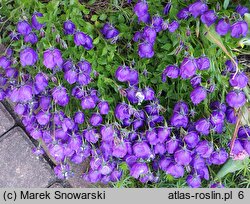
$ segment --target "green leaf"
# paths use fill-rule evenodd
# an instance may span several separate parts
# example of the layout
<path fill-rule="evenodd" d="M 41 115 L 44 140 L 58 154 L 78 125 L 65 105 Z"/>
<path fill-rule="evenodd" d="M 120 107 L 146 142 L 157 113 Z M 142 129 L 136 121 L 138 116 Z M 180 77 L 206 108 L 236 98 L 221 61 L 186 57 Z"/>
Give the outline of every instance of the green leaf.
<path fill-rule="evenodd" d="M 97 15 L 93 15 L 91 18 L 91 21 L 95 21 L 99 18 L 98 17 Z"/>
<path fill-rule="evenodd" d="M 227 8 L 229 4 L 230 0 L 224 0 L 223 6 L 225 10 L 226 8 L 227 10 Z"/>
<path fill-rule="evenodd" d="M 229 173 L 232 173 L 239 170 L 243 169 L 249 162 L 249 158 L 248 158 L 244 160 L 235 160 L 229 159 L 223 166 L 217 174 L 216 177 L 220 179 L 222 178 Z"/>
<path fill-rule="evenodd" d="M 101 14 L 99 18 L 102 22 L 103 21 L 106 20 L 107 16 L 106 14 Z"/>

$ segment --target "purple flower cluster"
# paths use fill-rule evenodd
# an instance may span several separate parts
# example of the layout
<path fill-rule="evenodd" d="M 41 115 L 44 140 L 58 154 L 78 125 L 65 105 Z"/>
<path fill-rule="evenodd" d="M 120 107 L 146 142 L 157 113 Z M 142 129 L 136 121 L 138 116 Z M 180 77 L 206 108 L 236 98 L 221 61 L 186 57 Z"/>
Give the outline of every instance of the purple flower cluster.
<path fill-rule="evenodd" d="M 118 40 L 119 32 L 114 26 L 109 23 L 106 23 L 101 30 L 101 32 L 106 39 L 111 39 L 111 42 L 114 43 Z"/>
<path fill-rule="evenodd" d="M 245 94 L 242 89 L 246 87 L 248 83 L 248 78 L 244 72 L 240 72 L 236 73 L 236 66 L 231 60 L 227 60 L 225 64 L 226 65 L 226 69 L 224 70 L 224 74 L 228 74 L 230 78 L 229 80 L 229 84 L 233 87 L 233 90 L 229 91 L 226 96 L 226 101 L 230 107 L 237 109 L 238 108 L 242 107 L 246 102 L 246 98 Z"/>
<path fill-rule="evenodd" d="M 189 18 L 191 16 L 195 18 L 199 17 L 202 23 L 209 27 L 215 23 L 216 23 L 215 28 L 216 32 L 220 35 L 222 36 L 226 35 L 229 31 L 231 33 L 231 37 L 236 38 L 245 37 L 248 33 L 248 26 L 247 22 L 240 19 L 232 24 L 230 24 L 230 20 L 228 18 L 224 17 L 220 18 L 217 23 L 217 21 L 218 17 L 215 12 L 214 10 L 209 10 L 208 5 L 202 1 L 200 0 L 199 0 L 189 5 L 188 7 L 184 8 L 178 12 L 177 17 L 180 20 L 185 20 Z M 243 16 L 244 14 L 249 12 L 248 8 L 240 5 L 236 8 L 236 12 Z"/>
<path fill-rule="evenodd" d="M 210 67 L 210 62 L 209 58 L 205 56 L 202 56 L 196 59 L 189 57 L 184 58 L 179 68 L 178 65 L 169 65 L 163 70 L 162 75 L 162 82 L 166 82 L 167 78 L 175 79 L 179 77 L 179 76 L 183 79 L 190 79 L 190 82 L 193 88 L 194 88 L 190 95 L 191 101 L 196 105 L 202 102 L 207 96 L 207 92 L 206 88 L 202 87 L 201 84 L 201 77 L 200 75 L 196 75 L 196 71 L 199 70 L 208 70 Z"/>
<path fill-rule="evenodd" d="M 91 75 L 92 68 L 91 64 L 86 60 L 82 60 L 75 64 L 69 59 L 70 60 L 65 60 L 63 63 L 62 68 L 64 72 L 64 77 L 66 81 L 70 84 L 72 84 L 76 83 L 81 86 L 86 86 L 91 82 L 91 78 L 90 73 Z"/>
<path fill-rule="evenodd" d="M 147 24 L 142 31 L 137 31 L 134 35 L 133 40 L 136 42 L 140 41 L 138 48 L 138 53 L 141 58 L 152 58 L 154 55 L 154 46 L 157 34 L 158 33 L 163 30 L 167 30 L 171 33 L 175 32 L 179 27 L 179 23 L 175 20 L 170 23 L 168 22 L 164 22 L 163 18 L 157 15 L 155 16 L 151 19 L 150 15 L 148 11 L 148 5 L 146 1 L 147 0 L 142 0 L 144 1 L 139 1 L 134 7 L 134 11 L 138 18 L 139 22 L 143 22 Z M 163 14 L 167 15 L 171 7 L 171 3 L 168 3 L 164 9 Z"/>

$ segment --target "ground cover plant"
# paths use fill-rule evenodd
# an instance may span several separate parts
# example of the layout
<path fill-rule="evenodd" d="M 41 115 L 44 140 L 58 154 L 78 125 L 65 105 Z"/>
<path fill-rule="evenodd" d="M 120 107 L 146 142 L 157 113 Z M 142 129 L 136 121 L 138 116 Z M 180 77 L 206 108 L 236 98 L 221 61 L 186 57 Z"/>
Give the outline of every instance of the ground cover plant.
<path fill-rule="evenodd" d="M 120 187 L 249 187 L 250 183 L 249 159 L 250 151 L 249 104 L 248 70 L 246 66 L 241 64 L 237 58 L 239 54 L 249 54 L 250 36 L 249 28 L 250 24 L 249 3 L 245 1 L 215 1 L 211 0 L 185 1 L 178 0 L 166 1 L 145 0 L 133 1 L 86 1 L 68 0 L 62 1 L 54 0 L 46 2 L 25 0 L 21 1 L 12 1 L 2 0 L 0 8 L 1 20 L 1 43 L 6 46 L 5 52 L 0 58 L 1 73 L 0 78 L 0 100 L 7 99 L 15 103 L 15 110 L 20 116 L 27 131 L 39 143 L 33 154 L 40 156 L 47 151 L 56 164 L 54 171 L 58 179 L 66 179 L 74 175 L 70 163 L 81 165 L 85 162 L 89 162 L 89 169 L 79 178 L 91 183 L 101 183 Z"/>

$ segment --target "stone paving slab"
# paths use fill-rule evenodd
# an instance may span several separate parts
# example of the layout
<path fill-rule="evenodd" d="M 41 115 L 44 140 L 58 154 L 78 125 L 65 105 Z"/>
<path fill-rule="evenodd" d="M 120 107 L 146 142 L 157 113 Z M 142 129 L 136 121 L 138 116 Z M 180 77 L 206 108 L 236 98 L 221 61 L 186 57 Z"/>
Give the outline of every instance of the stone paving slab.
<path fill-rule="evenodd" d="M 15 121 L 14 120 L 7 110 L 5 108 L 1 102 L 0 105 L 0 136 L 9 130 L 15 125 Z"/>
<path fill-rule="evenodd" d="M 0 139 L 0 187 L 31 187 L 29 188 L 38 187 L 47 187 L 55 179 L 54 174 L 49 164 L 42 158 L 38 158 L 31 152 L 34 146 L 25 133 L 20 127 L 16 127 L 7 133 L 2 137 Z"/>

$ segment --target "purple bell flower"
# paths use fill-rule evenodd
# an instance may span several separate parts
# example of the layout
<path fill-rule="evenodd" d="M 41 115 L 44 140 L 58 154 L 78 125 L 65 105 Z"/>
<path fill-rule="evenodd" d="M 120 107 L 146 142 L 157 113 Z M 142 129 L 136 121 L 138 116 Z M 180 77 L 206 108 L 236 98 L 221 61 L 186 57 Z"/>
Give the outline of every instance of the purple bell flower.
<path fill-rule="evenodd" d="M 83 110 L 87 109 L 91 109 L 95 108 L 96 104 L 92 96 L 87 96 L 83 98 L 81 102 L 81 105 Z"/>
<path fill-rule="evenodd" d="M 215 101 L 211 103 L 210 106 L 211 110 L 222 110 L 220 111 L 225 112 L 227 108 L 227 107 L 225 103 L 222 103 L 218 101 Z"/>
<path fill-rule="evenodd" d="M 152 44 L 147 42 L 142 42 L 144 43 L 139 44 L 138 51 L 138 55 L 139 53 L 140 58 L 152 58 L 154 55 L 154 51 L 153 46 Z"/>
<path fill-rule="evenodd" d="M 149 169 L 146 163 L 137 163 L 133 164 L 133 165 L 130 170 L 130 176 L 131 176 L 137 179 L 141 176 L 146 175 L 149 171 Z"/>
<path fill-rule="evenodd" d="M 121 82 L 125 82 L 128 81 L 129 76 L 130 72 L 130 68 L 127 66 L 119 66 L 116 71 L 115 74 L 116 79 Z"/>
<path fill-rule="evenodd" d="M 229 31 L 231 28 L 231 27 L 230 23 L 228 19 L 220 19 L 218 23 L 217 24 L 215 29 L 218 34 L 222 36 L 226 35 Z"/>
<path fill-rule="evenodd" d="M 10 67 L 6 69 L 5 72 L 6 77 L 11 78 L 17 78 L 19 73 L 17 69 L 15 68 Z"/>
<path fill-rule="evenodd" d="M 60 50 L 56 49 L 58 48 L 54 48 L 52 49 L 48 49 L 44 52 L 43 57 L 43 63 L 45 67 L 49 69 L 53 69 L 57 67 L 61 68 L 61 67 L 63 63 L 62 55 L 61 54 Z"/>
<path fill-rule="evenodd" d="M 185 149 L 179 149 L 181 150 L 177 150 L 174 154 L 174 158 L 177 164 L 181 165 L 186 166 L 192 161 L 191 152 L 189 150 Z"/>
<path fill-rule="evenodd" d="M 17 29 L 18 33 L 19 33 L 24 36 L 28 35 L 32 30 L 32 28 L 28 22 L 26 21 L 19 21 L 17 25 Z"/>
<path fill-rule="evenodd" d="M 188 120 L 188 116 L 185 115 L 180 113 L 174 113 L 170 119 L 171 126 L 177 127 L 178 128 L 183 127 L 183 128 L 187 127 L 189 119 Z"/>
<path fill-rule="evenodd" d="M 185 171 L 183 166 L 177 164 L 171 163 L 167 168 L 166 172 L 171 175 L 175 178 L 179 178 L 184 176 Z"/>
<path fill-rule="evenodd" d="M 135 104 L 139 103 L 138 102 L 138 98 L 136 96 L 137 91 L 138 91 L 137 87 L 132 86 L 130 87 L 126 90 L 128 100 L 132 103 Z"/>
<path fill-rule="evenodd" d="M 11 60 L 4 56 L 1 56 L 0 59 L 0 67 L 3 67 L 1 68 L 6 69 L 11 66 Z"/>
<path fill-rule="evenodd" d="M 128 151 L 127 147 L 123 141 L 120 141 L 114 144 L 113 149 L 112 156 L 116 157 L 117 158 L 124 158 L 126 155 Z"/>
<path fill-rule="evenodd" d="M 191 175 L 193 174 L 191 174 L 187 176 L 186 181 L 189 187 L 194 188 L 199 188 L 201 185 L 201 179 L 199 175 L 195 174 Z"/>
<path fill-rule="evenodd" d="M 244 72 L 239 72 L 241 73 L 237 73 L 235 76 L 235 74 L 231 74 L 230 79 L 229 81 L 231 86 L 234 87 L 239 88 L 243 88 L 247 86 L 249 80 L 248 79 L 248 78 Z"/>
<path fill-rule="evenodd" d="M 67 60 L 65 60 L 62 65 L 62 68 L 64 72 L 66 72 L 73 68 L 74 66 L 74 65 L 71 59 Z"/>
<path fill-rule="evenodd" d="M 212 163 L 213 164 L 217 165 L 221 165 L 225 163 L 226 162 L 228 158 L 228 153 L 224 150 L 226 149 L 218 149 L 218 150 L 212 153 L 210 159 L 210 160 Z"/>
<path fill-rule="evenodd" d="M 148 4 L 144 1 L 140 1 L 142 2 L 138 2 L 134 7 L 134 11 L 135 13 L 138 17 L 143 16 L 148 13 Z"/>
<path fill-rule="evenodd" d="M 163 143 L 166 142 L 166 141 L 169 137 L 171 132 L 169 128 L 167 127 L 158 127 L 157 130 L 158 141 L 159 143 Z"/>
<path fill-rule="evenodd" d="M 83 60 L 79 62 L 78 61 L 77 66 L 80 70 L 81 71 L 86 74 L 89 75 L 91 73 L 92 69 L 92 67 L 90 63 L 86 60 Z"/>
<path fill-rule="evenodd" d="M 187 104 L 183 101 L 180 101 L 175 104 L 173 112 L 176 113 L 181 113 L 179 114 L 187 115 L 189 113 L 189 109 Z"/>
<path fill-rule="evenodd" d="M 157 133 L 155 129 L 151 129 L 146 131 L 146 135 L 147 141 L 148 141 L 150 145 L 156 145 L 158 142 Z"/>
<path fill-rule="evenodd" d="M 179 27 L 179 23 L 176 21 L 171 22 L 168 26 L 168 30 L 170 33 L 174 33 Z"/>
<path fill-rule="evenodd" d="M 28 109 L 27 105 L 22 104 L 18 103 L 18 105 L 17 103 L 14 109 L 15 112 L 20 115 L 25 115 Z"/>
<path fill-rule="evenodd" d="M 32 87 L 28 85 L 23 85 L 25 86 L 22 86 L 19 88 L 18 95 L 19 102 L 27 102 L 32 100 L 33 91 L 32 93 Z"/>
<path fill-rule="evenodd" d="M 212 25 L 217 19 L 217 17 L 214 11 L 212 10 L 210 10 L 201 15 L 201 19 L 202 23 L 206 24 L 208 27 Z"/>
<path fill-rule="evenodd" d="M 101 115 L 99 113 L 96 113 L 92 114 L 92 115 L 89 122 L 90 122 L 91 125 L 95 127 L 100 125 L 101 124 L 103 120 Z"/>
<path fill-rule="evenodd" d="M 55 144 L 51 144 L 50 146 L 49 144 L 49 152 L 54 159 L 58 162 L 64 161 L 63 160 L 65 156 L 64 153 L 64 149 L 61 145 L 57 144 L 53 145 Z"/>
<path fill-rule="evenodd" d="M 246 21 L 239 21 L 235 23 L 231 26 L 231 36 L 235 38 L 246 37 L 248 33 L 248 25 Z"/>
<path fill-rule="evenodd" d="M 86 39 L 86 34 L 82 33 L 84 32 L 77 31 L 74 35 L 74 43 L 78 46 L 80 46 L 83 45 L 81 46 L 85 45 Z"/>
<path fill-rule="evenodd" d="M 196 105 L 200 103 L 207 97 L 207 93 L 206 89 L 200 86 L 196 87 L 190 94 L 190 97 L 193 103 Z"/>
<path fill-rule="evenodd" d="M 107 101 L 101 101 L 98 105 L 99 110 L 100 114 L 105 115 L 107 115 L 109 113 L 110 109 L 109 105 Z"/>
<path fill-rule="evenodd" d="M 133 41 L 137 42 L 142 39 L 142 33 L 138 31 L 134 34 L 133 39 Z"/>
<path fill-rule="evenodd" d="M 57 104 L 64 107 L 65 106 L 69 103 L 69 96 L 68 96 L 66 88 L 65 88 L 61 86 L 57 86 L 59 87 L 55 87 L 52 91 L 52 95 L 53 99 L 55 102 Z"/>
<path fill-rule="evenodd" d="M 204 141 L 200 141 L 196 147 L 196 151 L 198 155 L 199 154 L 201 157 L 205 158 L 209 158 L 211 155 L 214 149 L 212 144 L 209 142 L 205 140 Z"/>
<path fill-rule="evenodd" d="M 116 118 L 122 121 L 125 119 L 130 118 L 131 114 L 129 107 L 126 103 L 120 103 L 116 106 L 115 113 Z"/>
<path fill-rule="evenodd" d="M 169 154 L 173 154 L 177 149 L 180 143 L 180 141 L 178 139 L 174 138 L 170 138 L 166 143 L 166 149 Z"/>
<path fill-rule="evenodd" d="M 68 20 L 64 22 L 63 27 L 64 28 L 64 32 L 66 35 L 70 35 L 74 34 L 75 28 L 75 24 L 70 20 Z"/>
<path fill-rule="evenodd" d="M 192 15 L 195 19 L 196 18 L 204 13 L 208 10 L 208 6 L 204 3 L 202 3 L 202 2 L 198 0 L 199 1 L 197 1 L 194 3 L 190 5 L 189 6 L 189 11 Z"/>
<path fill-rule="evenodd" d="M 195 131 L 191 131 L 189 132 L 184 136 L 184 140 L 188 147 L 192 149 L 192 148 L 196 147 L 197 143 L 198 145 L 199 140 L 199 136 L 197 132 Z"/>
<path fill-rule="evenodd" d="M 114 140 L 115 131 L 112 125 L 108 125 L 106 126 L 102 126 L 100 132 L 102 137 L 102 141 L 111 142 Z"/>
<path fill-rule="evenodd" d="M 100 137 L 100 135 L 96 129 L 86 129 L 88 130 L 84 130 L 83 133 L 84 138 L 89 142 L 94 144 L 97 143 Z"/>
<path fill-rule="evenodd" d="M 191 85 L 194 89 L 200 87 L 201 83 L 201 76 L 200 75 L 196 75 L 194 76 L 190 79 L 190 81 Z"/>
<path fill-rule="evenodd" d="M 201 118 L 203 119 L 199 119 L 195 124 L 195 127 L 196 131 L 200 133 L 201 134 L 208 135 L 210 131 L 210 123 L 207 119 Z"/>
<path fill-rule="evenodd" d="M 153 89 L 149 87 L 146 87 L 143 91 L 144 99 L 145 101 L 149 101 L 154 99 L 155 97 L 155 93 Z"/>
<path fill-rule="evenodd" d="M 91 80 L 90 76 L 84 73 L 80 72 L 78 75 L 77 81 L 80 85 L 85 86 L 87 86 L 91 81 Z"/>
<path fill-rule="evenodd" d="M 154 148 L 154 152 L 155 154 L 164 155 L 166 152 L 166 148 L 165 144 L 161 143 L 159 143 L 155 145 Z"/>
<path fill-rule="evenodd" d="M 166 172 L 168 167 L 173 161 L 173 159 L 169 157 L 161 157 L 161 159 L 159 161 L 159 168 L 164 171 Z"/>
<path fill-rule="evenodd" d="M 143 31 L 142 34 L 142 36 L 146 42 L 153 44 L 154 44 L 155 40 L 156 40 L 156 36 L 157 34 L 155 29 L 148 26 L 146 26 Z"/>
<path fill-rule="evenodd" d="M 35 12 L 32 16 L 31 21 L 32 27 L 37 30 L 39 30 L 43 27 L 44 27 L 45 24 L 42 24 L 37 21 L 37 17 L 43 17 L 43 14 L 38 12 Z"/>
<path fill-rule="evenodd" d="M 134 69 L 130 69 L 128 77 L 128 81 L 131 86 L 135 85 L 139 83 L 139 75 L 138 71 Z"/>
<path fill-rule="evenodd" d="M 51 118 L 51 114 L 49 112 L 39 111 L 36 116 L 36 118 L 37 122 L 41 125 L 45 125 L 48 124 Z"/>
<path fill-rule="evenodd" d="M 190 13 L 189 12 L 188 8 L 184 8 L 182 9 L 177 13 L 177 17 L 180 21 L 182 19 L 186 20 L 189 16 Z"/>
<path fill-rule="evenodd" d="M 115 28 L 109 23 L 106 23 L 103 27 L 101 31 L 102 33 L 106 39 L 111 39 L 115 38 L 119 35 L 119 31 Z"/>
<path fill-rule="evenodd" d="M 33 44 L 37 43 L 38 39 L 36 34 L 32 32 L 31 32 L 24 37 L 24 42 L 28 43 L 28 42 L 32 44 Z"/>
<path fill-rule="evenodd" d="M 64 75 L 65 80 L 70 84 L 73 84 L 77 81 L 78 77 L 78 73 L 75 71 L 77 70 L 71 69 L 67 71 L 66 71 Z"/>
<path fill-rule="evenodd" d="M 78 46 L 82 46 L 87 50 L 91 50 L 93 47 L 93 41 L 91 37 L 84 33 L 79 31 L 77 31 L 74 35 L 74 43 Z"/>
<path fill-rule="evenodd" d="M 138 16 L 138 22 L 143 22 L 149 24 L 151 20 L 150 19 L 150 15 L 151 14 L 147 13 L 146 14 L 142 16 Z"/>
<path fill-rule="evenodd" d="M 246 97 L 244 93 L 244 92 L 236 90 L 237 91 L 232 91 L 228 92 L 228 94 L 226 96 L 226 100 L 229 106 L 233 107 L 234 108 L 239 108 L 243 106 L 246 102 Z"/>
<path fill-rule="evenodd" d="M 208 70 L 210 67 L 210 61 L 208 57 L 203 56 L 201 57 L 197 59 L 196 58 L 196 63 L 199 70 Z"/>
<path fill-rule="evenodd" d="M 122 177 L 123 172 L 120 170 L 113 170 L 111 174 L 110 175 L 110 180 L 113 182 L 118 182 Z"/>
<path fill-rule="evenodd" d="M 54 168 L 54 172 L 58 179 L 66 179 L 72 176 L 73 175 L 70 168 L 70 165 L 66 164 L 65 165 L 63 164 L 59 164 Z"/>
<path fill-rule="evenodd" d="M 40 97 L 39 101 L 39 105 L 41 109 L 45 111 L 49 109 L 51 106 L 51 97 L 49 96 L 44 96 Z"/>
<path fill-rule="evenodd" d="M 146 160 L 152 158 L 153 155 L 149 146 L 146 142 L 137 142 L 139 143 L 135 143 L 133 146 L 133 151 L 135 156 L 139 158 L 146 159 Z"/>
<path fill-rule="evenodd" d="M 32 66 L 36 63 L 38 59 L 38 55 L 33 48 L 28 47 L 24 49 L 20 52 L 20 60 L 21 64 L 23 67 L 28 66 Z"/>
<path fill-rule="evenodd" d="M 179 76 L 179 68 L 175 65 L 170 65 L 166 67 L 162 73 L 162 82 L 166 82 L 166 77 L 168 77 L 174 79 L 178 78 Z"/>
<path fill-rule="evenodd" d="M 235 113 L 235 112 L 234 108 L 228 107 L 225 113 L 226 115 L 226 119 L 229 123 L 236 124 L 236 122 L 238 118 Z"/>
<path fill-rule="evenodd" d="M 83 124 L 85 119 L 84 113 L 80 111 L 79 111 L 75 113 L 74 118 L 74 122 L 78 124 Z"/>
<path fill-rule="evenodd" d="M 249 9 L 247 7 L 240 5 L 238 5 L 235 10 L 235 11 L 241 15 L 242 16 L 246 15 L 245 14 L 245 13 L 249 13 Z"/>
<path fill-rule="evenodd" d="M 239 128 L 238 134 L 238 138 L 241 139 L 246 139 L 250 137 L 250 127 L 246 126 L 243 126 Z"/>
<path fill-rule="evenodd" d="M 35 77 L 35 87 L 36 89 L 39 93 L 45 90 L 48 85 L 48 77 L 43 73 L 42 72 L 38 73 Z"/>
<path fill-rule="evenodd" d="M 190 58 L 184 58 L 184 59 L 181 65 L 180 66 L 180 75 L 182 79 L 186 79 L 191 77 L 194 76 L 197 68 L 197 65 L 195 60 Z"/>
<path fill-rule="evenodd" d="M 154 16 L 152 19 L 152 24 L 154 28 L 154 29 L 156 32 L 160 32 L 162 29 L 163 19 L 162 18 L 158 16 Z"/>
<path fill-rule="evenodd" d="M 100 181 L 101 179 L 101 173 L 98 171 L 92 171 L 91 169 L 88 173 L 88 178 L 90 183 L 96 183 Z"/>
<path fill-rule="evenodd" d="M 218 125 L 224 123 L 225 114 L 224 112 L 219 110 L 215 110 L 215 112 L 214 110 L 210 116 L 210 121 L 212 125 Z"/>

